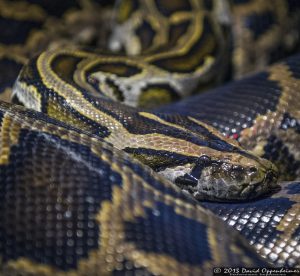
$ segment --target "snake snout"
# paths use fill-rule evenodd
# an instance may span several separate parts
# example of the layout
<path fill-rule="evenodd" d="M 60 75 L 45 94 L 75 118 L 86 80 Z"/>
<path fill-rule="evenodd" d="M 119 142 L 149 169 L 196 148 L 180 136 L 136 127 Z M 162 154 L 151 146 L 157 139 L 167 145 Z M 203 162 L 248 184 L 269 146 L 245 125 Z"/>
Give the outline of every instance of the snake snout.
<path fill-rule="evenodd" d="M 274 190 L 274 188 L 278 187 L 277 183 L 278 175 L 278 170 L 275 165 L 271 162 L 267 160 L 262 158 L 258 158 L 255 166 L 250 166 L 247 171 L 250 180 L 248 184 L 243 189 L 240 194 L 243 199 L 252 199 L 261 196 L 270 192 Z"/>
<path fill-rule="evenodd" d="M 264 175 L 264 179 L 260 182 L 258 182 L 253 185 L 254 187 L 253 191 L 250 193 L 249 194 L 248 198 L 252 198 L 257 196 L 255 195 L 259 195 L 266 194 L 273 191 L 274 189 L 278 187 L 277 181 L 279 175 L 276 167 L 274 165 L 272 168 L 267 170 Z"/>
<path fill-rule="evenodd" d="M 267 171 L 265 179 L 265 181 L 269 183 L 273 183 L 277 181 L 278 175 L 278 173 L 272 170 L 268 170 L 270 171 Z"/>
<path fill-rule="evenodd" d="M 234 160 L 228 158 L 221 160 L 212 160 L 206 157 L 202 157 L 200 163 L 199 161 L 189 173 L 180 178 L 181 188 L 188 190 L 197 200 L 214 200 L 221 201 L 236 200 L 238 201 L 252 199 L 273 191 L 277 184 L 278 172 L 276 167 L 270 161 L 257 157 L 253 158 L 240 158 L 238 163 Z"/>

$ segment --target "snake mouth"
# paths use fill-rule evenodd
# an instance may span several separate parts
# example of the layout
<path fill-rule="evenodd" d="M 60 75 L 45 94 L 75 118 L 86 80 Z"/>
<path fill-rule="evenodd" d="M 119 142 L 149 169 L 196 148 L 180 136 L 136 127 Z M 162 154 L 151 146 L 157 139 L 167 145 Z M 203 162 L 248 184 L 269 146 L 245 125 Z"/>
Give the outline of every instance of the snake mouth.
<path fill-rule="evenodd" d="M 242 190 L 241 189 L 240 198 L 242 200 L 246 200 L 253 199 L 257 197 L 262 196 L 266 194 L 271 193 L 277 188 L 279 187 L 278 182 L 277 184 L 278 174 L 276 171 L 272 170 L 268 170 L 265 175 L 264 179 L 262 181 L 248 185 Z"/>
<path fill-rule="evenodd" d="M 269 161 L 265 160 L 265 164 L 267 161 L 268 167 L 244 167 L 231 164 L 224 162 L 219 163 L 219 164 L 208 162 L 203 166 L 201 167 L 201 171 L 193 169 L 190 173 L 180 177 L 175 182 L 182 190 L 187 192 L 193 196 L 196 200 L 223 201 L 241 201 L 250 200 L 256 198 L 273 191 L 278 186 L 277 183 L 278 173 L 276 167 Z M 194 174 L 196 170 L 198 174 Z"/>
<path fill-rule="evenodd" d="M 198 200 L 219 201 L 223 202 L 230 201 L 243 201 L 255 199 L 264 195 L 270 193 L 275 190 L 278 186 L 277 182 L 278 174 L 272 170 L 268 170 L 265 174 L 262 180 L 257 182 L 251 182 L 245 181 L 238 184 L 234 182 L 230 183 L 223 180 L 225 179 L 218 179 L 210 181 L 210 183 L 204 182 L 199 182 L 192 193 L 194 197 Z M 191 192 L 191 188 L 189 191 Z"/>

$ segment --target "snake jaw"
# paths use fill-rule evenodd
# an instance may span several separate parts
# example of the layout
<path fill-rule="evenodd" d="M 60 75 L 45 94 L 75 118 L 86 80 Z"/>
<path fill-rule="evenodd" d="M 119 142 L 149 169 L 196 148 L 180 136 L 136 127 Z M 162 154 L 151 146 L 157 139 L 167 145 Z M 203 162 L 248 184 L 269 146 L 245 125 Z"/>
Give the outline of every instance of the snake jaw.
<path fill-rule="evenodd" d="M 199 170 L 199 164 L 196 164 L 193 170 L 183 176 L 176 179 L 175 183 L 184 190 L 189 192 L 195 198 L 198 200 L 204 200 L 225 201 L 234 200 L 239 201 L 256 198 L 273 190 L 277 185 L 278 172 L 276 167 L 270 162 L 264 159 L 258 159 L 260 163 L 250 162 L 243 166 L 235 164 L 226 159 L 221 161 L 214 161 L 206 160 L 205 164 L 202 163 Z M 194 175 L 195 171 L 197 171 L 199 175 Z"/>
<path fill-rule="evenodd" d="M 241 198 L 250 199 L 257 197 L 257 195 L 262 195 L 272 191 L 278 187 L 279 187 L 278 183 L 277 182 L 278 176 L 278 172 L 277 168 L 274 166 L 264 174 L 264 177 L 262 181 L 258 182 L 250 183 L 250 185 L 246 187 L 245 188 L 241 193 Z"/>
<path fill-rule="evenodd" d="M 231 200 L 240 201 L 247 200 L 256 198 L 274 190 L 278 187 L 277 182 L 275 181 L 264 182 L 264 181 L 256 183 L 251 184 L 245 183 L 239 185 L 238 187 L 234 185 L 227 185 L 224 180 L 219 179 L 219 180 L 214 182 L 212 186 L 211 183 L 199 183 L 193 193 L 193 196 L 198 200 L 226 201 L 233 201 Z"/>

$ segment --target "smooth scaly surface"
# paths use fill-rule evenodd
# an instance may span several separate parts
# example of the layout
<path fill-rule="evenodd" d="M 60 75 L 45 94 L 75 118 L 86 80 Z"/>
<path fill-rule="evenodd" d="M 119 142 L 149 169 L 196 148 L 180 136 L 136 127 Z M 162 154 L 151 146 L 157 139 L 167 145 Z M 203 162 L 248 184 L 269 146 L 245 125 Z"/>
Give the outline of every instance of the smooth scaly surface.
<path fill-rule="evenodd" d="M 117 24 L 115 24 L 109 47 L 115 49 L 124 47 L 129 54 L 138 56 L 129 59 L 124 56 L 108 56 L 101 51 L 100 60 L 92 54 L 92 59 L 82 66 L 84 74 L 78 74 L 71 86 L 78 84 L 82 89 L 83 82 L 87 87 L 87 92 L 92 87 L 92 95 L 104 95 L 132 104 L 138 104 L 144 106 L 151 106 L 155 103 L 164 103 L 182 96 L 182 92 L 191 93 L 197 85 L 201 87 L 215 83 L 224 75 L 224 71 L 231 58 L 228 51 L 228 43 L 227 38 L 234 36 L 233 63 L 236 76 L 260 67 L 278 57 L 274 52 L 281 54 L 291 51 L 297 44 L 298 7 L 295 1 L 276 1 L 276 6 L 265 1 L 223 1 L 224 5 L 218 6 L 219 1 L 173 1 L 172 7 L 168 1 L 122 1 L 116 13 Z M 5 68 L 2 72 L 0 79 L 1 91 L 4 87 L 9 87 L 20 69 L 20 64 L 27 63 L 27 58 L 47 47 L 61 48 L 67 46 L 73 48 L 72 44 L 94 45 L 97 40 L 103 41 L 103 36 L 94 31 L 105 25 L 93 20 L 99 17 L 97 6 L 94 1 L 66 1 L 58 6 L 54 1 L 41 1 L 37 4 L 29 4 L 25 1 L 12 2 L 1 0 L 0 5 L 0 24 L 8 24 L 15 27 L 7 29 L 16 31 L 0 32 L 0 62 L 1 68 Z M 250 222 L 257 220 L 261 206 L 257 200 L 251 203 L 233 205 L 236 211 L 247 206 L 245 213 L 236 212 L 230 221 L 229 225 L 242 214 L 238 224 L 249 222 L 249 227 L 252 231 L 240 231 L 255 246 L 260 254 L 279 265 L 294 266 L 299 263 L 298 246 L 299 209 L 297 195 L 298 183 L 283 187 L 291 187 L 279 193 L 278 196 L 289 200 L 288 204 L 275 204 L 270 207 L 275 215 L 275 219 L 270 219 L 270 224 L 267 223 L 271 213 L 261 215 L 263 223 L 253 230 Z M 175 135 L 180 128 L 183 137 L 201 136 L 193 139 L 193 143 L 199 140 L 205 150 L 217 148 L 224 155 L 224 151 L 238 149 L 233 155 L 238 158 L 241 154 L 238 144 L 224 138 L 208 125 L 193 118 L 187 118 L 150 113 L 145 111 L 128 109 L 128 114 L 134 115 L 134 122 L 127 125 L 126 121 L 133 117 L 120 115 L 115 118 L 107 117 L 106 123 L 113 127 L 109 122 L 116 123 L 119 119 L 125 126 L 125 130 L 130 124 L 130 132 L 134 129 L 131 124 L 141 127 L 145 122 L 152 122 L 150 132 L 157 129 L 169 132 L 171 128 L 177 132 L 170 132 L 182 146 L 182 138 Z M 23 274 L 29 270 L 35 273 L 53 273 L 54 266 L 44 266 L 45 261 L 57 254 L 61 256 L 60 247 L 62 231 L 56 233 L 55 238 L 60 239 L 54 246 L 53 239 L 41 247 L 40 233 L 38 239 L 26 247 L 31 252 L 32 244 L 39 250 L 34 252 L 35 257 L 39 255 L 41 251 L 46 252 L 47 257 L 43 258 L 37 263 L 31 263 L 21 258 L 17 258 L 21 265 L 17 275 Z M 184 173 L 179 178 L 181 187 L 188 191 L 187 187 L 193 187 L 198 176 L 210 172 L 220 173 L 217 162 L 213 162 L 205 156 L 198 157 L 192 170 L 188 170 L 188 174 L 185 173 L 187 168 L 183 166 Z M 37 90 L 29 89 L 30 94 L 19 97 L 31 107 L 38 105 L 39 108 L 44 108 L 46 103 L 50 113 L 58 116 L 57 112 L 60 108 L 51 103 L 51 101 L 59 102 L 52 90 L 43 97 L 39 96 L 40 91 L 46 91 L 42 84 Z M 74 110 L 65 111 L 59 113 L 63 120 L 87 131 L 91 131 L 105 138 L 111 135 L 108 131 L 84 117 L 73 116 Z M 272 159 L 277 153 L 282 156 L 278 165 L 285 161 L 292 169 L 285 174 L 295 176 L 294 167 L 289 164 L 294 160 L 288 158 L 287 163 L 285 157 L 289 154 L 287 150 L 283 151 L 276 151 L 285 143 L 297 153 L 295 143 L 298 139 L 290 140 L 285 138 L 296 137 L 292 131 L 292 135 L 285 136 L 284 142 L 276 143 L 278 147 L 272 151 Z M 61 71 L 67 74 L 70 81 L 70 74 L 75 71 L 73 66 L 79 63 L 78 60 L 62 58 L 54 67 L 54 72 L 58 74 L 59 79 L 65 81 L 64 74 L 60 75 Z M 283 116 L 272 116 L 280 112 L 275 112 L 271 117 L 265 116 L 261 119 L 259 110 L 254 110 L 253 123 L 257 115 L 258 121 L 266 122 L 272 127 L 264 128 L 264 124 L 260 129 L 271 130 L 278 128 L 278 123 Z M 281 103 L 287 100 L 292 95 L 297 95 L 289 83 L 296 83 L 294 78 L 289 78 L 281 84 L 279 91 L 284 91 Z M 151 152 L 137 151 L 135 147 L 133 152 L 129 151 L 134 157 L 138 156 L 141 160 L 153 165 L 156 170 L 156 157 L 149 160 L 149 156 L 157 156 Z M 236 166 L 227 166 L 221 171 L 237 180 L 241 174 L 240 167 Z M 40 184 L 41 174 L 37 169 L 27 175 L 27 170 L 26 178 L 17 180 L 18 184 L 26 183 L 27 179 L 37 178 L 36 182 Z M 297 130 L 297 118 L 287 117 L 281 128 Z M 178 158 L 181 163 L 184 158 L 171 151 L 167 156 L 167 162 L 158 162 L 166 167 L 170 164 L 169 159 L 173 162 Z M 272 236 L 272 241 L 265 239 L 259 227 L 267 227 L 267 229 L 275 229 L 276 235 Z M 159 263 L 162 271 L 150 272 L 156 274 L 169 274 L 174 264 L 166 266 L 167 262 L 163 259 L 163 265 Z M 251 138 L 254 133 L 256 137 L 264 137 L 270 133 L 264 131 L 262 136 L 256 136 L 255 128 L 249 128 L 247 137 L 254 146 L 256 140 Z M 13 247 L 8 243 L 8 251 L 16 257 L 23 249 L 23 240 L 21 240 L 21 247 Z M 16 129 L 12 128 L 8 135 L 4 134 L 4 141 L 10 143 L 10 137 L 14 143 L 16 136 Z M 34 202 L 45 202 L 42 200 L 49 195 L 44 192 L 28 198 L 35 198 Z M 30 206 L 29 213 L 30 221 L 40 221 L 40 213 L 33 213 Z M 31 156 L 28 164 L 35 164 L 35 160 L 44 161 L 45 155 L 35 157 Z M 106 255 L 104 268 L 109 270 L 111 260 L 109 250 Z M 21 150 L 27 157 L 31 142 L 25 139 L 25 146 Z M 10 168 L 4 179 L 5 183 L 11 184 L 11 178 L 13 170 Z M 135 269 L 141 265 L 137 264 L 130 274 L 144 273 L 145 269 Z M 84 273 L 94 268 L 93 263 L 84 264 Z M 4 89 L 1 99 L 8 99 L 10 89 Z M 28 70 L 25 80 L 19 89 L 23 89 L 22 85 L 26 85 L 32 71 Z M 47 225 L 53 228 L 52 216 L 46 217 Z M 56 170 L 43 171 L 47 176 L 56 175 Z M 71 179 L 69 174 L 60 171 L 62 178 L 66 180 Z M 104 100 L 104 107 L 120 107 Z M 287 76 L 284 70 L 278 70 L 277 77 Z M 270 202 L 279 202 L 273 199 L 275 195 L 264 202 L 268 207 Z M 60 219 L 60 206 L 52 214 Z M 17 202 L 23 202 L 22 194 L 16 193 Z M 43 133 L 43 126 L 38 123 L 38 133 Z M 68 252 L 72 251 L 73 245 L 67 241 Z M 3 152 L 3 159 L 7 160 L 7 146 Z M 203 225 L 209 225 L 210 218 L 204 218 Z M 164 175 L 168 177 L 175 171 L 164 171 Z M 96 270 L 91 273 L 98 274 L 101 269 L 96 264 Z M 53 184 L 52 180 L 57 178 L 51 177 L 44 182 Z M 289 104 L 292 108 L 292 112 L 297 112 L 297 106 Z M 248 155 L 246 160 L 255 160 L 254 155 Z M 4 195 L 11 197 L 10 190 L 5 190 Z M 264 106 L 268 109 L 271 102 L 265 101 Z M 227 22 L 231 16 L 234 20 L 232 25 Z M 12 108 L 12 112 L 14 117 L 19 111 Z M 16 241 L 20 241 L 19 231 L 15 236 Z M 150 230 L 162 229 L 158 224 Z M 13 273 L 14 268 L 18 271 L 18 267 L 12 267 L 8 273 Z M 249 257 L 248 250 L 240 254 Z M 81 273 L 76 267 L 71 273 Z M 28 231 L 32 233 L 39 233 L 39 228 L 35 225 L 36 232 Z M 200 265 L 201 272 L 206 272 L 205 267 Z M 257 103 L 257 98 L 251 98 L 251 102 Z M 75 52 L 66 51 L 76 58 Z M 258 143 L 258 152 L 260 155 L 261 144 Z M 129 34 L 124 39 L 121 32 Z M 212 250 L 216 249 L 218 245 L 212 244 Z M 239 102 L 241 95 L 234 95 Z M 23 225 L 18 219 L 16 226 Z M 127 205 L 122 201 L 117 201 L 121 203 L 122 207 Z M 25 223 L 31 231 L 33 226 Z M 263 90 L 268 90 L 268 81 Z M 276 107 L 280 111 L 281 106 L 280 102 Z M 16 143 L 21 145 L 22 137 Z M 59 221 L 57 226 L 61 231 L 61 225 Z M 159 254 L 155 254 L 153 258 L 158 259 Z M 59 194 L 57 198 L 61 199 L 64 195 Z M 52 121 L 47 117 L 42 117 L 47 121 Z M 159 155 L 160 159 L 166 154 L 162 153 Z M 91 96 L 85 96 L 89 99 L 96 99 Z M 121 263 L 122 256 L 116 261 Z M 203 63 L 204 59 L 212 63 Z M 72 257 L 65 263 L 71 263 Z M 55 258 L 60 263 L 61 257 Z M 196 21 L 202 24 L 195 26 Z M 183 56 L 186 63 L 181 62 Z M 157 69 L 149 67 L 149 63 Z M 244 158 L 246 152 L 242 149 Z M 178 205 L 172 209 L 178 210 Z M 136 233 L 142 233 L 141 228 Z M 138 75 L 136 82 L 133 78 Z M 65 38 L 70 39 L 70 41 L 64 41 Z M 106 113 L 108 109 L 101 109 Z M 122 140 L 124 136 L 122 136 L 117 140 Z M 81 168 L 76 171 L 77 176 Z M 209 179 L 208 183 L 212 183 L 212 179 Z M 222 216 L 226 221 L 226 216 L 218 214 Z M 186 250 L 183 255 L 188 256 Z M 211 224 L 218 225 L 217 221 Z M 69 238 L 70 232 L 65 235 Z M 49 102 L 47 95 L 51 96 Z M 24 113 L 22 113 L 22 121 L 24 118 Z M 72 185 L 77 184 L 72 180 Z M 224 127 L 230 128 L 230 124 Z M 139 135 L 136 131 L 133 135 Z M 236 227 L 239 231 L 242 227 Z M 72 226 L 68 223 L 67 228 Z M 194 46 L 198 47 L 196 52 Z M 14 165 L 13 169 L 19 167 Z M 192 258 L 188 257 L 191 263 Z M 37 76 L 35 71 L 33 76 Z M 42 104 L 38 102 L 42 99 Z M 8 106 L 4 106 L 5 111 Z M 67 132 L 65 136 L 71 134 Z M 68 165 L 63 165 L 68 169 Z M 202 178 L 200 183 L 204 183 Z M 220 189 L 216 189 L 217 194 Z M 16 228 L 12 227 L 8 231 Z M 283 231 L 285 226 L 287 231 Z M 214 151 L 209 150 L 210 154 Z M 294 195 L 291 199 L 290 194 Z M 43 80 L 42 83 L 48 83 Z M 105 56 L 107 59 L 104 63 Z M 52 235 L 48 234 L 47 238 Z M 237 118 L 233 117 L 233 121 Z M 11 206 L 8 210 L 12 210 Z M 230 250 L 234 250 L 231 246 Z M 117 269 L 121 269 L 119 265 Z M 211 273 L 211 269 L 207 273 Z"/>
<path fill-rule="evenodd" d="M 205 198 L 227 200 L 240 200 L 253 198 L 270 191 L 276 186 L 277 170 L 275 166 L 267 160 L 259 158 L 243 150 L 234 140 L 226 139 L 211 127 L 201 123 L 191 118 L 166 116 L 128 107 L 96 95 L 89 85 L 86 65 L 97 67 L 105 58 L 88 52 L 63 50 L 45 52 L 37 58 L 32 60 L 22 71 L 14 88 L 15 96 L 27 107 L 41 111 L 52 117 L 96 134 L 117 148 L 127 152 L 192 194 L 197 199 Z"/>
<path fill-rule="evenodd" d="M 229 225 L 236 229 L 248 240 L 250 244 L 254 246 L 259 254 L 269 260 L 274 264 L 280 267 L 295 267 L 299 268 L 300 255 L 299 236 L 300 214 L 300 181 L 286 182 L 281 183 L 281 190 L 275 193 L 271 196 L 247 203 L 233 203 L 229 204 L 213 203 L 206 202 L 200 204 L 220 217 Z"/>
<path fill-rule="evenodd" d="M 187 198 L 171 184 L 140 164 L 134 161 L 126 154 L 101 141 L 96 137 L 68 127 L 43 115 L 6 104 L 0 104 L 1 127 L 0 176 L 2 184 L 0 190 L 0 257 L 0 275 L 65 275 L 105 275 L 111 273 L 122 273 L 150 275 L 210 275 L 213 267 L 226 265 L 258 267 L 266 265 L 237 233 L 228 228 L 222 221 L 206 211 L 195 202 Z"/>
<path fill-rule="evenodd" d="M 201 95 L 195 96 L 178 103 L 164 107 L 161 112 L 180 114 L 186 116 L 191 116 L 212 125 L 228 137 L 236 138 L 243 147 L 275 163 L 280 170 L 281 178 L 291 180 L 300 176 L 300 151 L 299 147 L 300 135 L 300 95 L 299 91 L 300 79 L 300 55 L 292 57 L 281 63 L 276 64 L 262 72 Z"/>

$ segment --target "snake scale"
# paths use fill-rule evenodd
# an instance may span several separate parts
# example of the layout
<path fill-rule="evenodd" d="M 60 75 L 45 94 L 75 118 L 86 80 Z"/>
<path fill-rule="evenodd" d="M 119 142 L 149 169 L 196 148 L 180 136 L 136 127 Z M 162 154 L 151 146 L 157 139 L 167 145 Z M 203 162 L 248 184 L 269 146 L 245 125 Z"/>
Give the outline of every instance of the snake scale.
<path fill-rule="evenodd" d="M 230 1 L 178 0 L 121 0 L 113 4 L 102 0 L 54 1 L 16 1 L 0 0 L 0 67 L 0 275 L 73 275 L 212 275 L 214 267 L 273 267 L 300 268 L 300 169 L 300 95 L 299 91 L 300 59 L 297 55 L 264 69 L 266 65 L 297 51 L 299 47 L 300 4 L 295 1 L 234 0 Z M 212 87 L 232 78 L 240 78 L 253 70 L 259 72 L 228 84 L 168 105 L 163 105 Z"/>

